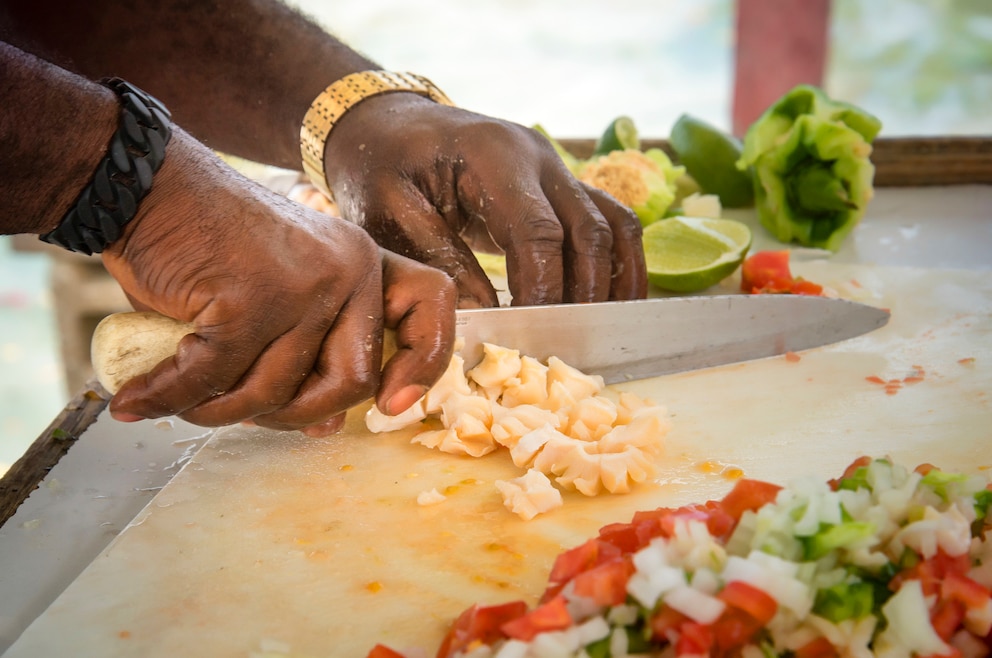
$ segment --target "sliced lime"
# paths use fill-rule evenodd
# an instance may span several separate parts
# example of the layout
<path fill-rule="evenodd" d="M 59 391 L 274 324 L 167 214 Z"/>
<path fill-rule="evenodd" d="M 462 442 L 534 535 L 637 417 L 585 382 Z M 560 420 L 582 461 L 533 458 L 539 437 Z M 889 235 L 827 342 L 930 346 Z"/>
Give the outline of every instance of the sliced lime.
<path fill-rule="evenodd" d="M 751 244 L 751 232 L 746 224 L 733 220 L 690 217 L 673 217 L 653 223 L 644 229 L 643 240 L 648 278 L 653 285 L 663 289 L 678 292 L 697 292 L 713 286 L 732 274 L 741 264 Z"/>

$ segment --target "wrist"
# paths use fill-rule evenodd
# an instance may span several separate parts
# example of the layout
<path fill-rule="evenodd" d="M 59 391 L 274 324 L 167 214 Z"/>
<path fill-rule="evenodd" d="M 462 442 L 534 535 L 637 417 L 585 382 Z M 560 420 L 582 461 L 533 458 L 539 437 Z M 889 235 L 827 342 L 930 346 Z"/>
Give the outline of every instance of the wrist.
<path fill-rule="evenodd" d="M 438 103 L 452 105 L 450 99 L 438 88 L 426 78 L 412 74 L 381 71 L 364 71 L 346 76 L 328 86 L 313 102 L 305 116 L 300 133 L 300 141 L 303 170 L 315 186 L 331 198 L 330 187 L 326 178 L 325 154 L 328 138 L 339 121 L 352 109 L 367 100 L 381 95 L 403 92 L 426 98 Z"/>
<path fill-rule="evenodd" d="M 165 148 L 171 136 L 170 114 L 159 101 L 120 79 L 111 79 L 103 82 L 117 94 L 121 105 L 119 126 L 111 138 L 106 155 L 97 166 L 93 176 L 57 227 L 39 237 L 43 241 L 74 251 L 89 255 L 100 252 L 121 236 L 125 227 L 137 213 L 138 205 L 151 189 L 153 177 L 160 167 L 165 157 Z"/>

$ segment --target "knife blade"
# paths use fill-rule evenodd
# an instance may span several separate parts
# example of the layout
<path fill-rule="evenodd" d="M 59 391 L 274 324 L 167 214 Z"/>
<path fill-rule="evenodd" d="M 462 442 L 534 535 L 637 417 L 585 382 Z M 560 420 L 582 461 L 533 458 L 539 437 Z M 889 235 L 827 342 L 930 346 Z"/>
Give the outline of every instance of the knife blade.
<path fill-rule="evenodd" d="M 886 325 L 889 311 L 852 301 L 814 296 L 792 295 L 727 295 L 682 297 L 599 303 L 461 310 L 457 312 L 457 334 L 465 341 L 461 353 L 468 367 L 482 360 L 484 342 L 511 348 L 542 361 L 553 355 L 586 373 L 601 375 L 608 384 L 751 360 L 805 350 L 853 338 Z"/>
<path fill-rule="evenodd" d="M 602 376 L 606 383 L 616 383 L 796 352 L 852 338 L 887 324 L 889 312 L 852 301 L 800 295 L 730 295 L 665 298 L 614 302 L 457 310 L 456 333 L 464 342 L 460 352 L 468 369 L 482 360 L 485 342 L 513 349 L 544 362 L 552 355 L 581 371 Z M 111 314 L 96 327 L 91 344 L 92 363 L 101 384 L 112 394 L 127 380 L 150 370 L 161 360 L 175 353 L 177 342 L 194 327 L 157 314 L 132 312 Z M 131 323 L 139 317 L 140 331 Z"/>

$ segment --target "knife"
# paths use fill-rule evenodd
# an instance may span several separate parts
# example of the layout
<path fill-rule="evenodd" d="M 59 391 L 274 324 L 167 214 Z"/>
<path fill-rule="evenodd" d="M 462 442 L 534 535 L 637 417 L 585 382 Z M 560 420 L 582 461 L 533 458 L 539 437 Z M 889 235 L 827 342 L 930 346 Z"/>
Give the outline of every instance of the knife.
<path fill-rule="evenodd" d="M 484 342 L 510 348 L 544 362 L 552 355 L 585 373 L 601 375 L 608 384 L 751 360 L 809 349 L 857 337 L 887 324 L 889 311 L 846 300 L 800 295 L 739 295 L 679 297 L 613 302 L 458 310 L 456 314 L 456 333 L 465 341 L 461 353 L 468 368 L 483 358 Z M 92 363 L 101 384 L 112 394 L 130 378 L 146 372 L 161 360 L 175 353 L 175 345 L 193 326 L 152 313 L 116 313 L 104 319 L 94 333 L 91 348 Z M 126 326 L 129 318 L 141 317 L 141 332 Z"/>
<path fill-rule="evenodd" d="M 601 375 L 608 384 L 757 359 L 814 348 L 859 336 L 887 324 L 890 314 L 886 310 L 846 300 L 815 296 L 771 294 L 679 297 L 615 302 L 465 310 L 457 311 L 457 334 L 466 341 L 461 353 L 468 366 L 482 360 L 484 342 L 512 348 L 543 362 L 552 355 L 588 374 Z"/>

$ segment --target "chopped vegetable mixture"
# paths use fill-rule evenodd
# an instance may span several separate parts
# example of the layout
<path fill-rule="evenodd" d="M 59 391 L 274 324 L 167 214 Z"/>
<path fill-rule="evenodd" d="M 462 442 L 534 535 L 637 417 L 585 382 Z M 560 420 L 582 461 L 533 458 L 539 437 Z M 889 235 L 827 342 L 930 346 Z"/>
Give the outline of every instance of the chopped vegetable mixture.
<path fill-rule="evenodd" d="M 437 654 L 439 658 L 470 658 L 706 656 L 753 658 L 826 658 L 838 656 L 861 658 L 909 658 L 915 656 L 984 657 L 992 653 L 992 543 L 988 540 L 992 486 L 986 478 L 946 472 L 924 465 L 911 471 L 888 460 L 860 458 L 835 480 L 799 479 L 784 487 L 744 478 L 720 501 L 637 513 L 630 522 L 607 525 L 593 539 L 561 554 L 553 565 L 547 589 L 535 608 L 521 601 L 467 609 L 453 624 Z M 369 655 L 374 657 L 403 655 L 379 644 Z"/>

